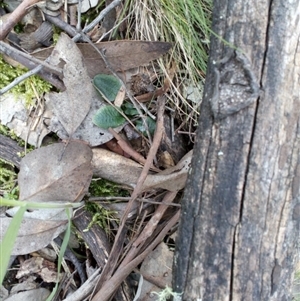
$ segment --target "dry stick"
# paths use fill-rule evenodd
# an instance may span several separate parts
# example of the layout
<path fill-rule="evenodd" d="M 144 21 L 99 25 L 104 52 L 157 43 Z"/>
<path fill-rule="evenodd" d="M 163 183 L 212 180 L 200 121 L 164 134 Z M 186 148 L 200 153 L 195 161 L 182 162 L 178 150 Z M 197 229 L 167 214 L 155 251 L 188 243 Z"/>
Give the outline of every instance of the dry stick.
<path fill-rule="evenodd" d="M 44 61 L 38 59 L 28 54 L 17 49 L 2 41 L 0 41 L 0 52 L 1 52 L 12 58 L 17 61 L 18 57 L 20 57 L 29 60 L 34 63 L 40 65 L 42 65 L 46 69 L 59 76 L 62 76 L 63 74 L 62 68 L 54 66 Z"/>
<path fill-rule="evenodd" d="M 147 248 L 145 251 L 125 266 L 119 270 L 117 270 L 115 274 L 110 278 L 110 281 L 106 281 L 98 292 L 91 301 L 96 301 L 100 300 L 103 301 L 107 301 L 122 282 L 132 271 L 136 267 L 140 264 L 153 249 L 160 243 L 171 228 L 178 222 L 180 215 L 180 209 L 170 220 L 168 223 L 151 244 Z"/>
<path fill-rule="evenodd" d="M 8 17 L 5 23 L 2 24 L 0 34 L 0 40 L 3 40 L 14 27 L 27 13 L 27 9 L 31 6 L 41 1 L 42 0 L 24 0 Z"/>
<path fill-rule="evenodd" d="M 82 285 L 72 294 L 64 299 L 63 301 L 80 301 L 87 297 L 92 291 L 97 281 L 98 276 L 99 278 L 100 269 L 99 267 L 89 278 L 88 278 L 86 282 Z"/>
<path fill-rule="evenodd" d="M 15 83 L 18 83 L 30 76 L 40 72 L 40 76 L 55 86 L 60 89 L 65 88 L 62 82 L 58 77 L 63 75 L 62 69 L 51 65 L 46 62 L 42 61 L 27 54 L 17 49 L 2 41 L 0 41 L 0 52 L 8 56 L 17 61 L 28 68 L 32 70 L 15 79 Z M 5 87 L 0 91 L 0 95 L 3 94 L 13 87 L 12 83 L 11 85 Z M 44 66 L 46 70 L 41 70 Z M 51 73 L 47 72 L 47 70 L 53 72 Z"/>
<path fill-rule="evenodd" d="M 148 174 L 148 172 L 152 165 L 163 135 L 164 129 L 164 116 L 163 118 L 164 112 L 165 98 L 164 96 L 160 96 L 157 101 L 158 106 L 157 117 L 157 122 L 152 145 L 149 152 L 146 162 L 143 168 L 140 176 L 137 182 L 137 184 L 126 207 L 120 222 L 120 224 L 111 253 L 105 266 L 103 270 L 98 283 L 95 288 L 95 292 L 99 290 L 104 282 L 111 277 L 119 258 L 121 254 L 120 250 L 116 248 L 123 244 L 125 237 L 120 235 L 123 231 L 127 217 L 132 207 L 134 202 L 137 198 L 141 190 L 143 184 Z"/>
<path fill-rule="evenodd" d="M 82 37 L 82 33 L 80 33 L 73 27 L 62 20 L 58 17 L 56 17 L 49 15 L 45 13 L 45 18 L 50 22 L 61 29 L 66 32 L 71 36 L 73 37 L 73 41 L 76 42 L 79 40 L 84 40 L 84 37 Z M 121 3 L 121 0 L 114 0 L 114 1 L 101 11 L 99 15 L 89 24 L 82 30 L 83 33 L 87 33 L 93 29 L 110 11 Z M 84 41 L 87 42 L 89 41 Z"/>
<path fill-rule="evenodd" d="M 132 148 L 122 137 L 111 128 L 108 128 L 109 131 L 114 137 L 117 141 L 118 145 L 122 148 L 122 150 L 132 157 L 133 159 L 142 164 L 145 164 L 146 160 L 143 156 Z M 152 164 L 151 169 L 157 172 L 160 172 L 161 170 L 157 168 Z"/>
<path fill-rule="evenodd" d="M 72 26 L 64 21 L 58 16 L 53 16 L 46 13 L 45 14 L 45 19 L 51 23 L 65 32 L 72 37 L 75 37 L 78 33 L 78 31 Z M 82 41 L 82 39 L 78 39 L 77 41 Z"/>
<path fill-rule="evenodd" d="M 62 69 L 56 67 L 48 64 L 33 57 L 10 46 L 4 42 L 0 41 L 0 52 L 4 53 L 19 62 L 23 65 L 32 70 L 15 79 L 14 85 L 10 85 L 3 88 L 0 92 L 0 96 L 6 92 L 13 87 L 28 77 L 40 72 L 40 76 L 51 83 L 56 87 L 61 90 L 65 90 L 64 84 L 57 78 L 53 77 L 47 73 L 42 70 L 44 66 L 45 67 L 55 74 L 60 76 L 62 73 Z M 120 4 L 121 0 L 115 0 L 102 11 L 101 12 L 98 17 L 83 30 L 85 33 L 90 31 L 95 25 L 95 20 L 99 22 L 106 16 L 109 11 L 115 7 Z M 73 41 L 75 42 L 79 40 L 81 36 L 81 33 L 79 33 L 75 30 L 68 33 L 75 37 L 73 37 Z M 32 5 L 38 2 L 40 2 L 36 0 L 24 0 L 17 8 L 14 12 L 18 10 L 25 2 L 29 2 L 31 6 Z M 2 28 L 9 28 L 10 25 L 8 24 L 9 18 L 3 25 Z M 27 13 L 23 6 L 24 14 L 23 16 L 19 11 L 18 16 L 23 17 Z M 55 18 L 49 16 L 48 20 L 52 22 Z M 5 34 L 7 35 L 12 28 Z M 20 20 L 16 19 L 16 23 Z M 1 37 L 2 32 L 1 30 L 0 37 Z M 67 24 L 64 21 L 63 24 Z M 40 64 L 37 67 L 36 64 Z M 62 24 L 62 22 L 59 23 Z"/>
<path fill-rule="evenodd" d="M 122 1 L 120 0 L 114 0 L 113 2 L 109 4 L 106 8 L 102 10 L 98 17 L 97 17 L 88 25 L 83 29 L 83 32 L 86 33 L 90 31 L 106 16 L 112 9 L 121 4 Z"/>
<path fill-rule="evenodd" d="M 93 202 L 97 202 L 101 204 L 106 204 L 105 200 L 106 201 L 117 201 L 115 200 L 124 201 L 128 201 L 132 198 L 128 197 L 112 196 L 108 197 L 91 197 L 90 196 L 89 201 Z M 150 199 L 144 198 L 137 198 L 136 201 L 138 201 L 142 203 L 148 203 L 157 205 L 161 205 L 162 204 L 170 206 L 179 207 L 180 209 L 181 205 L 180 204 L 174 203 L 169 204 L 169 203 L 163 201 L 159 202 L 160 201 L 154 201 Z"/>
<path fill-rule="evenodd" d="M 120 135 L 111 128 L 108 129 L 108 130 L 113 136 L 117 141 L 118 144 L 122 149 L 125 152 L 137 161 L 137 162 L 142 163 L 144 164 L 146 161 L 146 159 L 139 153 L 132 148 Z"/>
<path fill-rule="evenodd" d="M 177 194 L 177 192 L 168 192 L 165 196 L 163 200 L 164 204 L 160 204 L 151 218 L 138 237 L 133 243 L 131 248 L 120 265 L 119 268 L 121 268 L 125 266 L 131 262 L 137 255 L 140 250 L 144 245 L 145 241 L 152 235 L 163 215 L 168 208 L 168 204 L 171 204 Z"/>
<path fill-rule="evenodd" d="M 4 88 L 0 90 L 0 95 L 2 95 L 27 78 L 33 75 L 42 70 L 43 67 L 40 65 L 38 66 L 26 73 L 21 76 L 18 77 L 5 87 Z"/>

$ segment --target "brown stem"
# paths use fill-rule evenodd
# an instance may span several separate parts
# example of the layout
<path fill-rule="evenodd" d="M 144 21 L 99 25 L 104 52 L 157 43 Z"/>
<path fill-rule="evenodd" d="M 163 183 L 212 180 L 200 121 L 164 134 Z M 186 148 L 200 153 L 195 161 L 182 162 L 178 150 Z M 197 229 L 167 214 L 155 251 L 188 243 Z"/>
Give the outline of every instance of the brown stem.
<path fill-rule="evenodd" d="M 6 21 L 2 24 L 0 34 L 0 40 L 3 40 L 18 22 L 26 15 L 28 11 L 27 11 L 29 7 L 41 1 L 42 0 L 24 0 L 8 17 Z"/>
<path fill-rule="evenodd" d="M 160 144 L 163 134 L 163 128 L 164 130 L 163 121 L 164 109 L 165 101 L 165 97 L 162 96 L 158 98 L 157 123 L 152 145 L 149 151 L 148 156 L 136 186 L 126 207 L 120 222 L 120 224 L 111 253 L 105 266 L 103 270 L 98 283 L 95 289 L 96 293 L 102 286 L 105 281 L 110 278 L 113 272 L 118 261 L 119 257 L 121 253 L 119 248 L 121 244 L 122 245 L 125 238 L 123 231 L 128 214 L 130 211 L 133 204 L 141 190 L 143 184 L 153 163 L 156 154 Z"/>
<path fill-rule="evenodd" d="M 178 222 L 180 214 L 180 209 L 170 220 L 166 226 L 158 235 L 152 243 L 148 246 L 146 250 L 125 266 L 116 271 L 116 272 L 110 279 L 106 281 L 98 292 L 93 298 L 92 301 L 96 301 L 99 300 L 103 301 L 107 301 L 122 282 L 134 269 L 136 267 L 140 264 L 153 249 L 157 246 L 172 227 Z"/>

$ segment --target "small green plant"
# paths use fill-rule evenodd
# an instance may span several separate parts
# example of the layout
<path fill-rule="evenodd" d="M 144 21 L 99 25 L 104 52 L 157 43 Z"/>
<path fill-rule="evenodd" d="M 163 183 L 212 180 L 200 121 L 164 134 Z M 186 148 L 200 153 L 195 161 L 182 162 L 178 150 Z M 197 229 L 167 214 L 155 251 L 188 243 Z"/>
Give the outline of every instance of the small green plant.
<path fill-rule="evenodd" d="M 137 111 L 131 103 L 125 103 L 121 108 L 117 109 L 110 105 L 105 105 L 100 108 L 94 116 L 92 120 L 94 124 L 101 128 L 105 129 L 117 127 L 123 125 L 126 121 L 125 117 L 119 112 L 123 112 L 128 118 L 134 118 L 134 123 L 138 131 L 145 135 L 147 131 L 143 121 L 139 119 L 137 119 L 138 115 Z M 94 86 L 99 93 L 106 99 L 111 102 L 114 101 L 121 87 L 120 81 L 115 77 L 111 75 L 101 74 L 97 74 L 94 78 L 93 82 Z M 150 134 L 154 133 L 156 125 L 155 121 L 151 118 L 147 116 L 146 121 Z"/>
<path fill-rule="evenodd" d="M 97 112 L 93 118 L 92 120 L 94 124 L 103 129 L 114 128 L 120 126 L 126 122 L 126 120 L 113 106 L 107 105 L 103 105 Z"/>
<path fill-rule="evenodd" d="M 121 188 L 116 184 L 107 180 L 100 178 L 96 178 L 98 179 L 93 179 L 91 183 L 89 188 L 89 192 L 91 196 L 99 196 L 103 197 L 114 196 L 125 196 L 123 197 L 129 196 L 129 194 L 127 190 Z"/>
<path fill-rule="evenodd" d="M 108 210 L 107 210 L 103 207 L 95 203 L 89 202 L 87 202 L 86 205 L 87 210 L 93 214 L 93 217 L 91 221 L 87 227 L 84 231 L 87 231 L 95 224 L 99 225 L 101 228 L 105 230 L 105 232 L 109 234 L 110 228 L 109 222 L 113 220 L 117 222 L 119 221 L 114 217 L 116 212 Z"/>
<path fill-rule="evenodd" d="M 43 80 L 39 76 L 35 75 L 26 79 L 11 89 L 12 93 L 17 96 L 21 95 L 25 100 L 26 105 L 33 105 L 33 100 L 36 96 L 36 94 L 41 95 L 44 93 L 49 92 L 52 87 L 49 83 Z M 2 56 L 0 54 L 0 89 L 4 88 L 9 84 L 16 78 L 22 75 L 27 72 L 27 69 L 19 67 L 15 67 L 5 62 Z"/>
<path fill-rule="evenodd" d="M 5 192 L 6 193 L 12 192 L 15 186 L 17 178 L 17 175 L 15 171 L 14 170 L 14 166 L 10 163 L 0 158 L 0 190 Z M 13 194 L 17 192 L 15 189 Z"/>
<path fill-rule="evenodd" d="M 158 293 L 156 292 L 152 292 L 152 294 L 156 294 L 158 297 L 158 301 L 166 301 L 170 300 L 171 297 L 175 299 L 173 300 L 181 300 L 181 298 L 180 298 L 182 294 L 178 294 L 180 293 L 173 292 L 172 288 L 166 286 L 166 288 Z"/>
<path fill-rule="evenodd" d="M 128 191 L 118 187 L 116 184 L 104 179 L 93 179 L 90 185 L 89 190 L 90 195 L 95 196 L 107 197 L 114 196 L 120 196 L 125 197 L 130 195 Z M 94 202 L 86 202 L 86 209 L 93 214 L 93 218 L 91 222 L 88 226 L 86 230 L 87 232 L 93 224 L 97 224 L 103 229 L 107 232 L 109 232 L 109 225 L 110 221 L 114 220 L 114 221 L 118 222 L 115 217 L 115 212 L 106 209 L 100 205 Z"/>
<path fill-rule="evenodd" d="M 98 91 L 104 97 L 111 102 L 114 101 L 121 87 L 121 82 L 116 77 L 112 75 L 103 74 L 99 74 L 95 76 L 93 80 L 94 86 Z"/>

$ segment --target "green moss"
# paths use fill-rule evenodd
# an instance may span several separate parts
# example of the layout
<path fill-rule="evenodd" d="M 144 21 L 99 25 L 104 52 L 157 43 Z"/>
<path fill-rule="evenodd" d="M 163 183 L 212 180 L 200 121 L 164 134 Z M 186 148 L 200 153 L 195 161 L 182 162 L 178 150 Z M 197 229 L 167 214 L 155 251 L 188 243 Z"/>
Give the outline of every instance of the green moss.
<path fill-rule="evenodd" d="M 4 196 L 10 199 L 18 199 L 19 190 L 16 186 L 17 179 L 17 175 L 15 171 L 14 170 L 14 166 L 8 162 L 0 158 L 0 189 Z"/>
<path fill-rule="evenodd" d="M 8 127 L 1 124 L 0 125 L 0 134 L 1 134 L 14 140 L 18 143 L 18 145 L 22 147 L 25 146 L 25 141 L 21 138 L 17 136 L 13 130 L 8 128 Z M 34 149 L 34 147 L 29 145 L 28 144 L 26 150 L 28 154 L 28 152 Z M 17 154 L 20 155 L 21 157 L 25 156 L 25 152 L 23 155 L 23 153 L 21 154 Z"/>
<path fill-rule="evenodd" d="M 91 222 L 88 226 L 86 230 L 87 232 L 93 224 L 97 224 L 108 233 L 110 229 L 109 225 L 112 220 L 119 222 L 115 218 L 115 211 L 110 211 L 104 208 L 100 205 L 96 203 L 92 202 L 86 202 L 85 209 L 93 214 L 93 218 Z M 114 183 L 111 182 L 104 179 L 93 179 L 89 188 L 89 192 L 91 196 L 109 197 L 110 196 L 129 196 L 129 192 L 126 190 L 119 187 Z"/>
<path fill-rule="evenodd" d="M 86 209 L 93 214 L 93 216 L 92 220 L 84 231 L 88 231 L 95 223 L 107 232 L 105 233 L 109 233 L 110 229 L 110 222 L 113 220 L 117 222 L 118 224 L 118 220 L 115 217 L 115 212 L 113 211 L 108 210 L 102 207 L 102 206 L 92 202 L 86 202 Z"/>
<path fill-rule="evenodd" d="M 11 92 L 17 96 L 22 95 L 25 99 L 26 105 L 32 105 L 34 104 L 33 100 L 36 96 L 35 91 L 37 95 L 41 95 L 44 93 L 49 92 L 52 87 L 53 86 L 39 77 L 39 76 L 35 75 L 26 79 L 11 89 Z M 19 67 L 16 68 L 5 62 L 2 56 L 0 54 L 0 89 L 4 88 L 9 84 L 16 78 L 22 75 L 28 71 L 27 69 Z"/>
<path fill-rule="evenodd" d="M 124 189 L 119 188 L 119 186 L 107 180 L 103 179 L 93 179 L 89 188 L 89 193 L 93 196 L 99 196 L 103 197 L 112 196 L 129 196 L 128 191 Z"/>

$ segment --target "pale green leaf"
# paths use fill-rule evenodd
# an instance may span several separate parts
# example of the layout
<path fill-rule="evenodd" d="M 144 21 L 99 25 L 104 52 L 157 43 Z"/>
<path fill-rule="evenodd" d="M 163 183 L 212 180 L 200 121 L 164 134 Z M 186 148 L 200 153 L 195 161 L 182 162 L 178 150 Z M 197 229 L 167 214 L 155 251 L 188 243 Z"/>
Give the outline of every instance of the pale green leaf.
<path fill-rule="evenodd" d="M 126 119 L 113 107 L 108 105 L 106 106 L 102 106 L 97 112 L 93 118 L 93 123 L 99 127 L 104 129 L 108 129 L 110 127 L 114 128 L 119 126 L 125 123 Z"/>
<path fill-rule="evenodd" d="M 94 77 L 93 82 L 93 83 L 95 87 L 104 97 L 110 101 L 114 101 L 121 87 L 121 82 L 117 78 L 112 75 L 103 74 L 99 74 Z"/>

